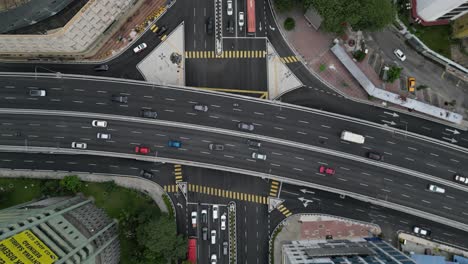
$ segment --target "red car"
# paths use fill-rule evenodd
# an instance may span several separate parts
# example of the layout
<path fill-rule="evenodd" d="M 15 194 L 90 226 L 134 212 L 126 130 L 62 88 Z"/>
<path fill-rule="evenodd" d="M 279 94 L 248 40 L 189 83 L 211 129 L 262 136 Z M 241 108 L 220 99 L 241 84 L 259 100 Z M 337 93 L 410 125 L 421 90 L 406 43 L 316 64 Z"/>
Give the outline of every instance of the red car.
<path fill-rule="evenodd" d="M 324 173 L 329 175 L 333 175 L 335 174 L 335 170 L 333 168 L 329 168 L 322 165 L 322 166 L 319 167 L 319 171 L 320 173 Z"/>
<path fill-rule="evenodd" d="M 146 154 L 148 154 L 150 152 L 150 148 L 148 147 L 140 146 L 136 146 L 135 149 L 135 153 Z"/>

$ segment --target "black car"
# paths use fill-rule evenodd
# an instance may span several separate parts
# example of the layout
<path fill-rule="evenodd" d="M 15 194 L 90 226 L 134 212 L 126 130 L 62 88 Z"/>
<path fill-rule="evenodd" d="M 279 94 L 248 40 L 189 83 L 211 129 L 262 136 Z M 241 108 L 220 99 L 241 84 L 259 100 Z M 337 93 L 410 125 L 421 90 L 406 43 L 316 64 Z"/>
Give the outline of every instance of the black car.
<path fill-rule="evenodd" d="M 128 101 L 128 97 L 126 96 L 116 95 L 112 95 L 112 99 L 110 99 L 114 102 L 125 103 L 126 105 Z"/>
<path fill-rule="evenodd" d="M 219 151 L 223 151 L 224 149 L 224 145 L 222 144 L 217 144 L 211 143 L 210 145 L 209 143 L 209 148 L 210 150 Z"/>
<path fill-rule="evenodd" d="M 213 19 L 212 17 L 208 17 L 206 21 L 206 32 L 208 35 L 212 35 L 213 33 L 214 24 Z"/>
<path fill-rule="evenodd" d="M 101 64 L 103 65 L 98 65 L 94 67 L 94 70 L 97 71 L 108 71 L 109 67 L 107 64 Z"/>
<path fill-rule="evenodd" d="M 141 170 L 140 172 L 140 176 L 147 178 L 152 178 L 154 176 L 152 172 L 147 170 Z"/>
<path fill-rule="evenodd" d="M 226 29 L 226 31 L 230 33 L 234 33 L 234 23 L 232 19 L 228 19 Z"/>
<path fill-rule="evenodd" d="M 371 159 L 379 161 L 383 160 L 383 158 L 381 154 L 376 152 L 368 152 L 367 155 L 368 158 Z"/>
<path fill-rule="evenodd" d="M 167 31 L 167 27 L 165 26 L 161 26 L 163 27 L 158 28 L 155 33 L 158 35 L 156 36 L 161 36 Z"/>
<path fill-rule="evenodd" d="M 156 119 L 158 115 L 156 111 L 148 110 L 141 110 L 140 113 L 141 116 L 147 118 L 151 118 Z"/>
<path fill-rule="evenodd" d="M 261 146 L 261 142 L 257 140 L 249 139 L 248 138 L 247 143 L 250 147 L 260 148 Z"/>

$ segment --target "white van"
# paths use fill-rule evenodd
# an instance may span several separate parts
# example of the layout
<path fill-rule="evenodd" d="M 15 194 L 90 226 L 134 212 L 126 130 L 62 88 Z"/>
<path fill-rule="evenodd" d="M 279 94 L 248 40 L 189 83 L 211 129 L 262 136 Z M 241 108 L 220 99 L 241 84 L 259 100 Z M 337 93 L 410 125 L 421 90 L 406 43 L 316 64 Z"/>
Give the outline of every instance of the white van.
<path fill-rule="evenodd" d="M 345 141 L 351 142 L 359 144 L 364 144 L 365 140 L 365 137 L 361 135 L 357 134 L 347 131 L 343 130 L 341 134 L 341 139 Z"/>

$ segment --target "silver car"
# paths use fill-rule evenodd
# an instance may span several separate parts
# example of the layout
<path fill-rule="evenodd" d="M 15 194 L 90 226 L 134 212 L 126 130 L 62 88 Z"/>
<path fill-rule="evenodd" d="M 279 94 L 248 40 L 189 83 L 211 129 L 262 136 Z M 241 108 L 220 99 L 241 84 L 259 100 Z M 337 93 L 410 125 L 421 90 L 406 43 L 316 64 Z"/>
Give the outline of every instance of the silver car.
<path fill-rule="evenodd" d="M 253 152 L 252 154 L 252 158 L 258 160 L 266 160 L 267 156 L 264 154 L 256 152 Z"/>
<path fill-rule="evenodd" d="M 103 133 L 97 133 L 97 138 L 99 139 L 103 139 L 107 140 L 111 139 L 111 134 Z"/>
<path fill-rule="evenodd" d="M 85 143 L 76 142 L 72 142 L 71 146 L 72 148 L 81 149 L 85 149 L 87 148 L 87 144 Z"/>
<path fill-rule="evenodd" d="M 241 130 L 249 131 L 253 131 L 254 129 L 254 125 L 250 123 L 240 122 L 238 124 L 238 128 Z"/>
<path fill-rule="evenodd" d="M 46 96 L 46 91 L 44 90 L 32 89 L 34 90 L 30 90 L 30 96 L 35 96 L 42 97 Z"/>
<path fill-rule="evenodd" d="M 244 12 L 239 12 L 238 20 L 239 26 L 240 27 L 242 28 L 244 25 L 244 20 L 245 20 L 244 16 Z"/>
<path fill-rule="evenodd" d="M 92 126 L 95 127 L 105 127 L 103 128 L 107 127 L 107 121 L 99 120 L 93 120 L 92 122 Z"/>
<path fill-rule="evenodd" d="M 208 111 L 208 107 L 207 105 L 197 104 L 193 106 L 193 109 L 196 111 L 202 112 L 206 112 Z"/>

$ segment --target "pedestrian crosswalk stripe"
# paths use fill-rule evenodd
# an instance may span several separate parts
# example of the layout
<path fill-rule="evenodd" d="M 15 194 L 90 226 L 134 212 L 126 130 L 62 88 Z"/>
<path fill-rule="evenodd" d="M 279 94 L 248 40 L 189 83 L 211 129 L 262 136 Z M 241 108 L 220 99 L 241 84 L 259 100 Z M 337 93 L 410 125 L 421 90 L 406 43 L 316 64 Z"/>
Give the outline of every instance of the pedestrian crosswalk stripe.
<path fill-rule="evenodd" d="M 263 204 L 267 204 L 267 197 L 258 195 L 238 192 L 227 190 L 220 189 L 212 187 L 193 184 L 188 184 L 188 191 L 191 192 L 201 193 L 209 195 L 217 196 L 231 199 L 240 200 L 257 203 Z M 166 185 L 168 186 L 164 186 L 164 190 L 170 192 L 173 190 L 177 192 L 177 185 L 173 185 L 175 189 L 171 189 L 171 185 Z"/>

